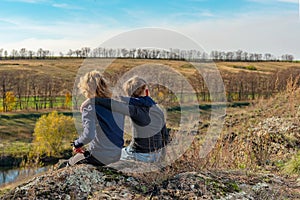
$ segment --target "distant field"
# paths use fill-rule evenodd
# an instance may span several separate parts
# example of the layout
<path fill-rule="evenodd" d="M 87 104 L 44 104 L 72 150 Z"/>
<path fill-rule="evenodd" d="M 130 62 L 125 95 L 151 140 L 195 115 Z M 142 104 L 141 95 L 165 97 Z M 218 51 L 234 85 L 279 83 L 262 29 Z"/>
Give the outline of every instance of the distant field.
<path fill-rule="evenodd" d="M 79 67 L 82 63 L 84 59 L 59 59 L 37 60 L 33 59 L 31 60 L 0 60 L 0 72 L 9 71 L 17 72 L 24 71 L 29 73 L 38 74 L 43 74 L 56 77 L 56 76 L 63 79 L 69 79 L 75 76 Z M 16 77 L 20 74 L 16 73 Z"/>
<path fill-rule="evenodd" d="M 11 71 L 15 72 L 24 71 L 29 73 L 38 74 L 42 74 L 60 78 L 66 80 L 70 80 L 76 76 L 77 71 L 83 63 L 84 59 L 73 58 L 75 59 L 65 59 L 29 60 L 0 60 L 0 72 Z M 279 70 L 283 70 L 291 68 L 300 68 L 300 62 L 216 62 L 215 64 L 220 71 L 228 71 L 234 73 L 242 72 L 263 73 L 268 73 L 273 72 Z M 190 63 L 185 61 L 159 60 L 133 59 L 115 59 L 111 65 L 110 64 L 109 70 L 114 71 L 118 70 L 122 71 L 126 71 L 136 66 L 147 64 L 161 64 L 165 65 L 170 66 L 182 73 L 193 73 L 194 69 L 191 67 L 185 67 Z M 245 67 L 250 66 L 254 66 L 258 70 L 250 70 L 238 68 L 238 66 Z M 102 62 L 100 58 L 94 63 Z M 17 76 L 20 74 L 16 73 L 15 75 Z"/>
<path fill-rule="evenodd" d="M 232 72 L 250 72 L 252 71 L 254 73 L 260 72 L 267 73 L 274 72 L 279 70 L 283 70 L 291 68 L 300 68 L 300 63 L 290 62 L 217 62 L 216 64 L 217 66 L 221 71 L 224 70 Z M 258 69 L 257 70 L 253 70 L 241 69 L 237 68 L 237 66 L 247 67 L 248 66 L 253 66 Z"/>

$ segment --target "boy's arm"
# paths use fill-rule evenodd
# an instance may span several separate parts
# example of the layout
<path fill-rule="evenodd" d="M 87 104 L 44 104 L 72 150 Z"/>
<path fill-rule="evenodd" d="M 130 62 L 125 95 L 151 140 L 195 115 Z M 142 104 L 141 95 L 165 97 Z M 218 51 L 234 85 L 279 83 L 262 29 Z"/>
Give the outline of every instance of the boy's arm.
<path fill-rule="evenodd" d="M 120 102 L 116 100 L 105 98 L 96 98 L 94 103 L 102 106 L 112 111 L 120 113 L 128 116 L 137 124 L 141 126 L 145 126 L 149 124 L 151 120 L 149 116 L 149 108 L 144 107 L 140 106 L 130 105 L 126 103 Z"/>
<path fill-rule="evenodd" d="M 91 99 L 88 99 L 84 101 L 81 105 L 80 110 L 82 113 L 84 107 L 91 103 L 97 105 L 97 104 L 102 106 L 109 110 L 113 111 L 126 115 L 130 116 L 129 110 L 129 106 L 125 103 L 120 102 L 115 100 L 113 100 L 109 98 L 95 98 Z"/>
<path fill-rule="evenodd" d="M 135 109 L 133 108 L 129 108 L 129 105 L 112 99 L 106 98 L 95 98 L 95 103 L 96 105 L 100 105 L 112 111 L 120 113 L 126 115 L 130 116 L 130 109 Z"/>

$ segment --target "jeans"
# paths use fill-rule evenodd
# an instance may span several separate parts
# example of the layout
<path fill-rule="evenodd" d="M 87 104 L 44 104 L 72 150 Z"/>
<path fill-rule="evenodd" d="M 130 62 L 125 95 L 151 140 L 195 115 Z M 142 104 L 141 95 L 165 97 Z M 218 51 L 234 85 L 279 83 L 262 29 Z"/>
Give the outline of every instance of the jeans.
<path fill-rule="evenodd" d="M 151 163 L 159 161 L 161 154 L 161 150 L 156 151 L 154 152 L 146 153 L 142 153 L 134 152 L 134 150 L 129 146 L 128 146 L 124 148 L 123 147 L 120 160 L 134 160 L 149 163 Z"/>

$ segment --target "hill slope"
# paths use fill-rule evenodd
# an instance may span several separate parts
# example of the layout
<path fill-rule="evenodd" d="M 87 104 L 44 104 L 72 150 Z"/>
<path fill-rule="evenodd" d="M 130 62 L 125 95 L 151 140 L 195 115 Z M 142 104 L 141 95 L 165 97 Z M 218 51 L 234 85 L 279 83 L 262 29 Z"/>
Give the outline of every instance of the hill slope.
<path fill-rule="evenodd" d="M 95 167 L 87 165 L 79 165 L 74 167 L 61 169 L 60 170 L 48 172 L 43 175 L 34 178 L 24 184 L 17 187 L 7 194 L 1 197 L 2 200 L 9 199 L 147 199 L 151 198 L 156 199 L 188 199 L 198 197 L 202 199 L 214 199 L 218 198 L 229 199 L 300 199 L 300 191 L 295 182 L 270 174 L 249 174 L 238 172 L 187 172 L 179 174 L 169 178 L 158 184 L 141 182 L 136 178 L 105 168 L 98 169 Z"/>

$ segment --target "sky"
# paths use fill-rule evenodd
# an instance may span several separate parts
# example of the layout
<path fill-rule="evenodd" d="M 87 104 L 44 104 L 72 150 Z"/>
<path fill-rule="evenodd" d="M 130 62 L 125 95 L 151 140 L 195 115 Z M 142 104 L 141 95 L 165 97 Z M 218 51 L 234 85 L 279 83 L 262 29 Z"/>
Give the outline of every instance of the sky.
<path fill-rule="evenodd" d="M 101 0 L 0 0 L 0 48 L 7 50 L 26 48 L 35 51 L 39 48 L 47 49 L 56 54 L 60 52 L 66 53 L 70 49 L 79 49 L 83 47 L 95 48 L 105 41 L 116 35 L 132 30 L 147 27 L 151 27 L 169 29 L 180 33 L 192 39 L 202 46 L 205 51 L 209 52 L 213 50 L 224 51 L 235 51 L 240 49 L 244 51 L 256 53 L 271 53 L 277 56 L 284 54 L 292 54 L 295 58 L 300 60 L 300 17 L 299 0 L 176 0 L 154 0 L 150 1 L 124 0 L 111 0 L 107 1 Z"/>

